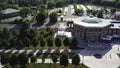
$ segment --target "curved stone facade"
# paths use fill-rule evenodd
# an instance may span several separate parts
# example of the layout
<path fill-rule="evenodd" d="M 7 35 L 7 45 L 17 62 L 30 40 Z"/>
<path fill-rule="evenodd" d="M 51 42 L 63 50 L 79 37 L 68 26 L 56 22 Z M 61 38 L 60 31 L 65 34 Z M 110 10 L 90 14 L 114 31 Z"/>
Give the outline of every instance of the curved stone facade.
<path fill-rule="evenodd" d="M 111 25 L 111 23 L 110 22 L 103 19 L 98 18 L 94 17 L 93 18 L 89 17 L 85 17 L 81 18 L 78 18 L 74 20 L 74 26 L 73 24 L 74 31 L 73 29 L 75 37 L 82 39 L 86 41 L 98 41 L 102 38 L 101 37 L 107 34 Z"/>

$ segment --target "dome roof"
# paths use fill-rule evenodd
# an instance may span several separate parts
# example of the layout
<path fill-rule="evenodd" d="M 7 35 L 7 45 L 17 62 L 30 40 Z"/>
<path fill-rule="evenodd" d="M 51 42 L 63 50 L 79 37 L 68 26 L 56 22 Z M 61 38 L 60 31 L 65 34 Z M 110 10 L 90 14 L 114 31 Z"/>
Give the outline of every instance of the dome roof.
<path fill-rule="evenodd" d="M 95 17 L 91 16 L 84 16 L 82 17 L 81 17 L 74 19 L 74 24 L 75 24 L 87 27 L 104 27 L 111 24 L 109 20 Z"/>
<path fill-rule="evenodd" d="M 90 24 L 94 23 L 93 24 L 97 23 L 95 24 L 102 22 L 102 20 L 98 18 L 94 17 L 87 17 L 89 18 L 85 18 L 81 19 L 81 22 L 88 23 L 92 23 Z"/>

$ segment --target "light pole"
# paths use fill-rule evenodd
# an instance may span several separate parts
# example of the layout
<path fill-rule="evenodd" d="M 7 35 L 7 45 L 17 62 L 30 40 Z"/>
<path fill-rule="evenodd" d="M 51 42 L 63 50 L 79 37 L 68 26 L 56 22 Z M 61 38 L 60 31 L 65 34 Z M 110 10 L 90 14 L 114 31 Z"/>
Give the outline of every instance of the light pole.
<path fill-rule="evenodd" d="M 118 52 L 119 50 L 119 44 L 118 46 Z"/>

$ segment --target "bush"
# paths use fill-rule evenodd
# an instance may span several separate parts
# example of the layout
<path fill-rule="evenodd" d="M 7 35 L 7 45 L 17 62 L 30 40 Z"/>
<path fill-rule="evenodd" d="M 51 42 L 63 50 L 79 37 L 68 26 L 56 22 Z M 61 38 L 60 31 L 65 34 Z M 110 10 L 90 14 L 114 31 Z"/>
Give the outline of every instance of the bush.
<path fill-rule="evenodd" d="M 98 59 L 101 59 L 102 57 L 102 55 L 100 54 L 94 54 L 93 56 Z"/>
<path fill-rule="evenodd" d="M 56 23 L 58 19 L 58 15 L 56 11 L 52 11 L 54 12 L 50 13 L 49 18 L 50 18 L 50 22 Z"/>

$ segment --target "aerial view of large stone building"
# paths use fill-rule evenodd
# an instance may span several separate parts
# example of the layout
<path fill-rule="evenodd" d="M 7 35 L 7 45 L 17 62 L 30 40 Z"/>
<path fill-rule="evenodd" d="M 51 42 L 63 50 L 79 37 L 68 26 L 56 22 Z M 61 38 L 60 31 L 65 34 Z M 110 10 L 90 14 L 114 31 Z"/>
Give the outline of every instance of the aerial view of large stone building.
<path fill-rule="evenodd" d="M 14 9 L 10 8 L 8 8 L 6 9 L 1 11 L 2 17 L 3 19 L 12 17 L 19 16 L 19 10 Z"/>
<path fill-rule="evenodd" d="M 114 34 L 120 35 L 120 24 L 118 23 L 111 23 L 111 21 L 109 20 L 104 19 L 91 16 L 85 16 L 87 17 L 82 17 L 74 19 L 74 21 L 73 26 L 74 24 L 73 28 L 73 32 L 75 36 L 76 37 L 86 41 L 99 41 L 104 37 L 109 34 L 112 35 L 112 34 L 116 35 Z M 115 36 L 111 36 L 109 39 L 109 40 L 110 40 Z M 108 39 L 107 37 L 106 39 L 103 40 L 108 40 Z"/>
<path fill-rule="evenodd" d="M 103 36 L 107 34 L 109 29 L 111 25 L 110 21 L 103 19 L 95 17 L 91 17 L 87 16 L 89 17 L 81 17 L 74 20 L 74 28 L 73 26 L 74 30 L 75 36 L 87 41 L 99 41 Z"/>

